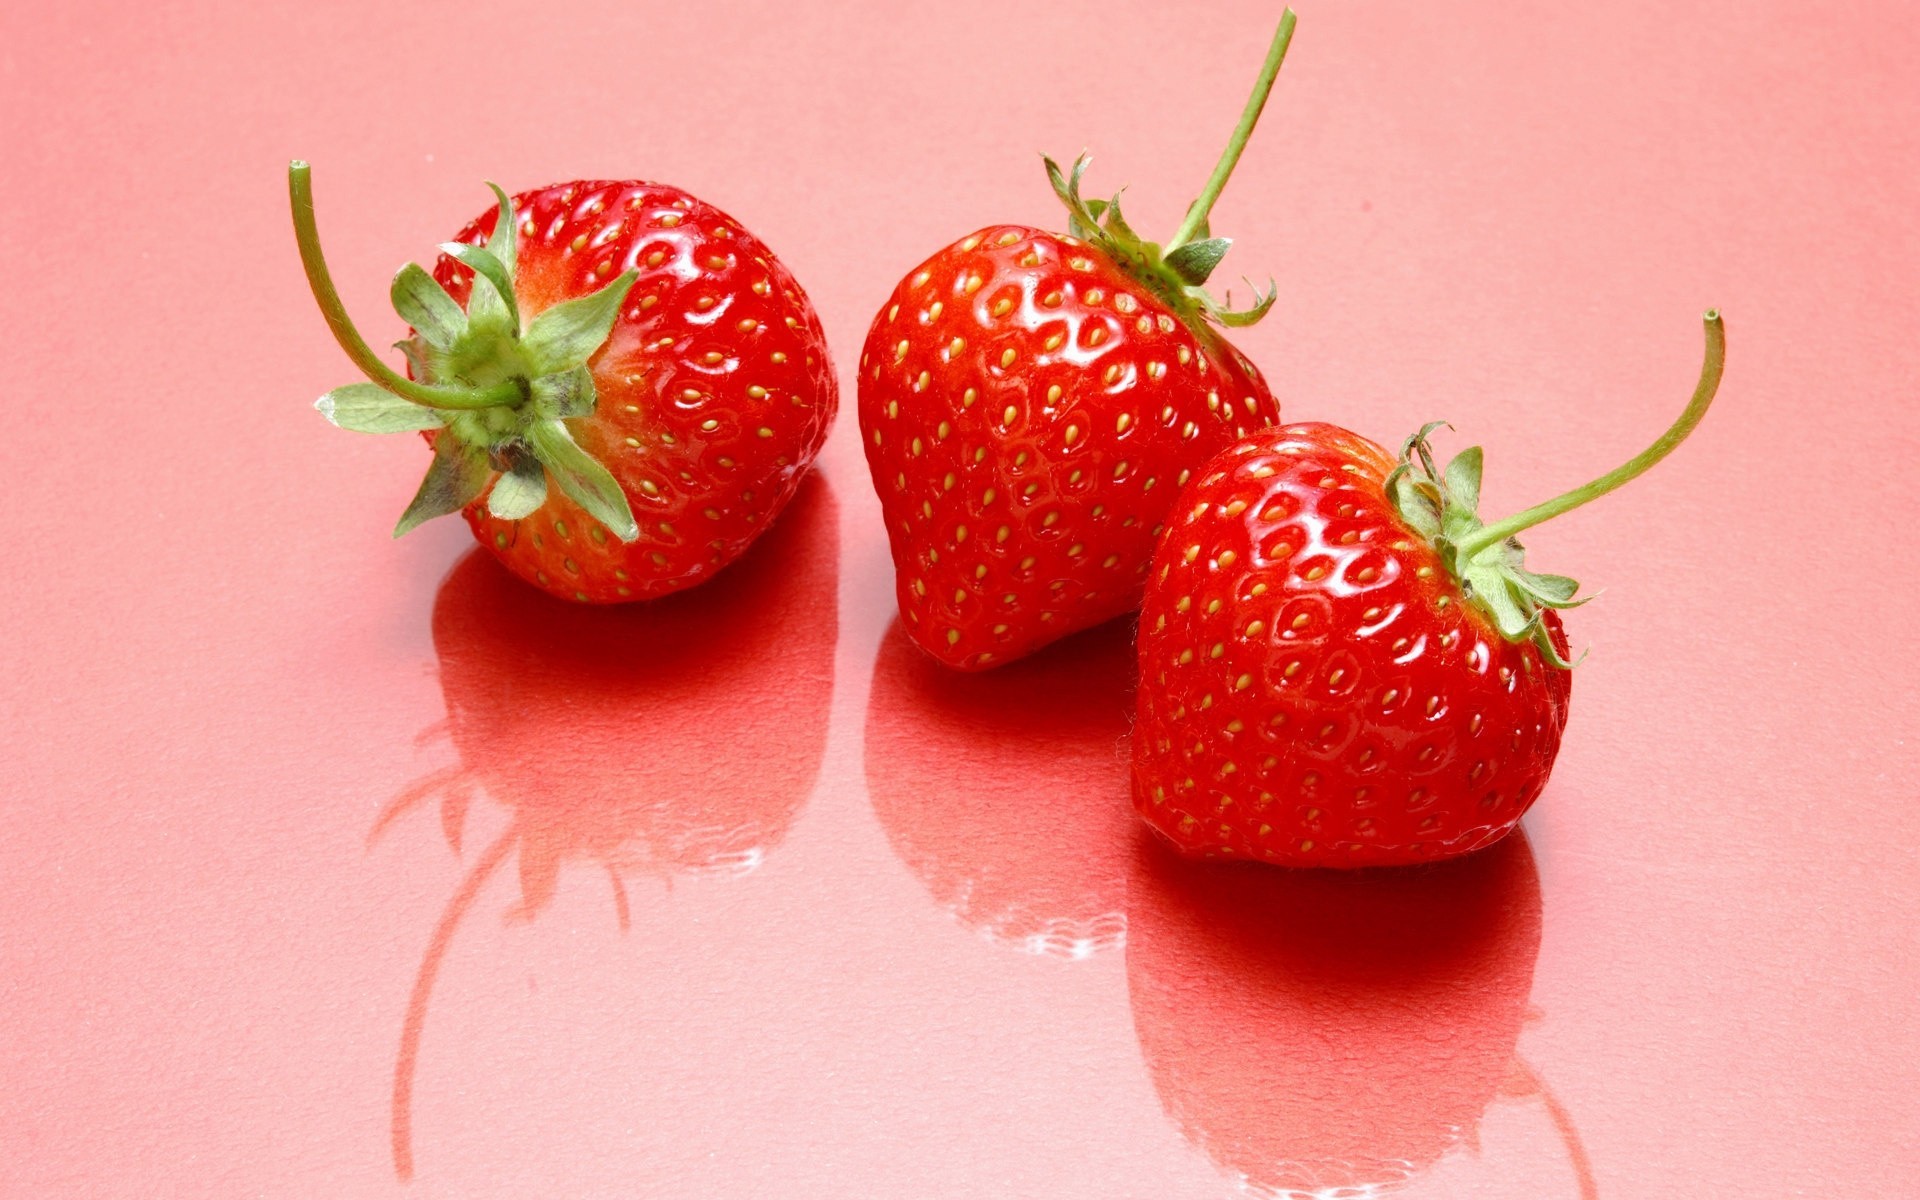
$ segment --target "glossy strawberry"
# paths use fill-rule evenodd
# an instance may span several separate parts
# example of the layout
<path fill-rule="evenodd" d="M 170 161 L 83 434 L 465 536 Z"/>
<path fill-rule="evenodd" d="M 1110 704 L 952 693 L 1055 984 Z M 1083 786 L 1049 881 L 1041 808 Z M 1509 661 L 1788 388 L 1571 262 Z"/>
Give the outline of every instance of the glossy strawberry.
<path fill-rule="evenodd" d="M 1437 471 L 1423 430 L 1408 441 L 1397 460 L 1367 438 L 1324 424 L 1293 425 L 1252 435 L 1212 461 L 1178 502 L 1154 561 L 1137 642 L 1142 679 L 1133 748 L 1134 804 L 1149 823 L 1187 854 L 1252 859 L 1297 866 L 1350 866 L 1420 862 L 1469 852 L 1505 836 L 1540 794 L 1559 748 L 1572 682 L 1558 610 L 1579 603 L 1574 580 L 1528 572 L 1515 534 L 1626 483 L 1669 453 L 1705 414 L 1721 375 L 1725 340 L 1717 313 L 1709 312 L 1705 366 L 1692 402 L 1677 423 L 1644 454 L 1586 486 L 1489 526 L 1476 517 L 1482 458 L 1476 446 Z"/>
<path fill-rule="evenodd" d="M 1250 324 L 1271 306 L 1271 292 L 1245 312 L 1231 312 L 1201 287 L 1231 243 L 1211 236 L 1205 219 L 1244 145 L 1280 65 L 1295 21 L 1284 15 L 1251 101 L 1213 177 L 1166 248 L 1142 240 L 1127 226 L 1117 201 L 1082 201 L 1083 156 L 1067 177 L 1048 159 L 1047 172 L 1071 219 L 1067 235 L 1016 225 L 991 225 L 950 245 L 908 273 L 879 311 L 864 344 L 859 371 L 859 418 L 868 461 L 888 529 L 903 627 L 915 642 L 948 666 L 972 670 L 1008 662 L 1060 637 L 1135 609 L 1161 523 L 1175 494 L 1202 462 L 1247 431 L 1275 423 L 1279 410 L 1260 374 L 1224 337 L 1220 327 Z"/>
<path fill-rule="evenodd" d="M 478 539 L 518 576 L 565 600 L 614 602 L 662 595 L 699 583 L 738 557 L 789 501 L 831 426 L 837 393 L 821 326 L 799 285 L 766 247 L 727 215 L 674 187 L 640 182 L 574 182 L 505 197 L 446 244 L 431 274 L 410 263 L 393 280 L 392 301 L 413 329 L 403 344 L 411 377 L 396 375 L 365 343 L 345 315 L 320 254 L 305 163 L 295 163 L 290 174 L 296 230 L 314 294 L 342 346 L 372 381 L 330 391 L 317 405 L 336 425 L 365 432 L 424 431 L 434 448 L 433 464 L 395 533 L 461 509 Z"/>

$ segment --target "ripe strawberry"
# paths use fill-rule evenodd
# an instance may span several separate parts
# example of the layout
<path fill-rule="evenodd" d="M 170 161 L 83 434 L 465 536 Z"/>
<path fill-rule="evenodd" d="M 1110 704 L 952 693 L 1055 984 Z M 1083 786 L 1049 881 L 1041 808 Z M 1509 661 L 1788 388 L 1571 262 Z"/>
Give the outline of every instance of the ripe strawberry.
<path fill-rule="evenodd" d="M 1018 663 L 985 674 L 948 671 L 911 644 L 897 621 L 883 642 L 875 667 L 865 735 L 866 780 L 874 809 L 895 852 L 927 887 L 937 903 L 992 942 L 1028 952 L 1078 960 L 1121 945 L 1125 935 L 1126 861 L 1138 824 L 1112 797 L 1124 791 L 1134 675 L 1130 628 L 1118 620 L 1062 641 Z"/>
<path fill-rule="evenodd" d="M 1277 422 L 1279 410 L 1260 374 L 1223 336 L 1218 326 L 1250 325 L 1271 307 L 1272 292 L 1239 313 L 1217 303 L 1201 288 L 1231 242 L 1211 236 L 1206 217 L 1239 156 L 1274 80 L 1295 23 L 1286 11 L 1249 104 L 1215 172 L 1166 248 L 1141 240 L 1127 225 L 1117 201 L 1082 201 L 1083 156 L 1065 178 L 1050 158 L 1046 170 L 1071 219 L 1066 236 L 1019 225 L 988 226 L 937 253 L 906 275 L 873 321 L 860 361 L 858 417 L 891 542 L 900 612 L 910 638 L 946 665 L 973 671 L 1016 659 L 1043 644 L 1135 609 L 1162 518 L 1192 470 L 1245 431 Z"/>
<path fill-rule="evenodd" d="M 1370 440 L 1326 424 L 1295 425 L 1255 434 L 1213 460 L 1180 498 L 1155 558 L 1137 642 L 1143 680 L 1133 746 L 1134 801 L 1145 820 L 1184 852 L 1312 867 L 1407 863 L 1462 855 L 1509 833 L 1546 784 L 1566 719 L 1571 675 L 1557 610 L 1578 604 L 1574 580 L 1528 572 L 1515 534 L 1626 483 L 1668 454 L 1705 414 L 1721 375 L 1725 341 L 1718 313 L 1707 313 L 1707 356 L 1693 400 L 1677 423 L 1645 453 L 1588 485 L 1489 526 L 1475 515 L 1482 463 L 1478 446 L 1436 471 L 1424 428 L 1408 441 L 1397 461 Z"/>
<path fill-rule="evenodd" d="M 404 1179 L 412 1173 L 412 1093 L 420 1041 L 435 979 L 459 923 L 495 872 L 517 867 L 520 915 L 534 917 L 552 900 L 563 868 L 601 874 L 610 882 L 619 925 L 629 925 L 626 876 L 735 873 L 754 867 L 782 841 L 813 788 L 825 746 L 837 624 L 837 512 L 832 495 L 816 476 L 803 484 L 782 520 L 713 586 L 639 606 L 592 607 L 561 603 L 523 586 L 477 549 L 455 565 L 437 594 L 431 624 L 455 765 L 418 781 L 384 811 L 374 832 L 434 799 L 447 840 L 459 851 L 474 796 L 482 793 L 510 815 L 503 829 L 478 853 L 427 944 L 406 1016 L 395 1073 L 391 1135 L 396 1168 Z"/>
<path fill-rule="evenodd" d="M 1532 1076 L 1515 1058 L 1542 936 L 1542 900 L 1533 857 L 1523 834 L 1484 854 L 1415 871 L 1347 872 L 1272 871 L 1248 864 L 1193 871 L 1151 842 L 1140 847 L 1130 879 L 1126 960 L 1130 1002 L 1141 1054 L 1167 1115 L 1188 1139 L 1256 1196 L 1383 1197 L 1417 1177 L 1474 1134 L 1492 1100 Z"/>
<path fill-rule="evenodd" d="M 403 344 L 411 377 L 397 375 L 366 344 L 347 318 L 320 253 L 306 163 L 289 169 L 294 219 L 308 279 L 337 339 L 370 381 L 327 392 L 316 405 L 337 426 L 365 432 L 424 431 L 435 452 L 426 479 L 396 528 L 396 537 L 430 518 L 462 510 L 476 537 L 518 576 L 561 598 L 596 603 L 655 597 L 697 584 L 735 559 L 786 505 L 830 428 L 838 396 L 820 324 L 800 287 L 767 248 L 726 214 L 675 188 L 643 182 L 575 182 L 506 197 L 447 244 L 431 275 L 410 263 L 393 280 L 392 301 L 414 331 Z"/>

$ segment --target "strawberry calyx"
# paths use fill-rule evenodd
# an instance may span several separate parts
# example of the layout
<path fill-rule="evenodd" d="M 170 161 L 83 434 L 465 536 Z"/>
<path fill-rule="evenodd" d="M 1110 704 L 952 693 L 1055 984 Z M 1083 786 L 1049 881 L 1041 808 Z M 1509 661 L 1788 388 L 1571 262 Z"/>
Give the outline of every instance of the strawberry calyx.
<path fill-rule="evenodd" d="M 1486 523 L 1477 514 L 1483 463 L 1482 449 L 1476 445 L 1460 452 L 1441 470 L 1437 469 L 1428 436 L 1446 422 L 1429 422 L 1405 442 L 1383 488 L 1402 520 L 1435 548 L 1466 601 L 1487 617 L 1507 642 L 1533 644 L 1545 661 L 1564 670 L 1573 666 L 1557 648 L 1543 619 L 1546 611 L 1575 607 L 1586 602 L 1575 579 L 1528 571 L 1517 534 L 1618 488 L 1661 461 L 1693 431 L 1711 405 L 1724 370 L 1725 338 L 1723 321 L 1716 309 L 1704 314 L 1706 345 L 1700 377 L 1690 403 L 1673 425 L 1641 454 L 1593 481 L 1498 522 Z"/>
<path fill-rule="evenodd" d="M 1275 82 L 1293 34 L 1297 18 L 1290 8 L 1284 10 L 1247 104 L 1211 176 L 1175 234 L 1164 246 L 1144 239 L 1129 226 L 1122 213 L 1119 192 L 1107 199 L 1083 200 L 1079 184 L 1091 157 L 1083 152 L 1065 173 L 1051 157 L 1042 156 L 1051 185 L 1068 211 L 1070 233 L 1094 245 L 1149 290 L 1195 332 L 1206 335 L 1208 323 L 1240 328 L 1257 322 L 1271 309 L 1278 291 L 1271 278 L 1264 294 L 1248 280 L 1255 302 L 1247 309 L 1233 309 L 1230 294 L 1223 300 L 1215 298 L 1204 286 L 1231 246 L 1232 239 L 1212 236 L 1208 216 L 1237 164 Z"/>
<path fill-rule="evenodd" d="M 337 340 L 368 380 L 331 390 L 314 403 L 323 416 L 340 428 L 367 433 L 427 432 L 435 454 L 419 489 L 395 527 L 396 538 L 432 518 L 457 512 L 485 496 L 489 513 L 503 520 L 523 519 L 546 503 L 549 480 L 622 541 L 635 541 L 639 530 L 624 492 L 608 470 L 575 442 L 566 422 L 593 414 L 599 397 L 587 362 L 606 340 L 638 273 L 630 269 L 603 287 L 524 318 L 516 298 L 517 226 L 512 200 L 490 182 L 499 206 L 494 230 L 484 247 L 450 242 L 439 248 L 474 272 L 472 291 L 464 309 L 420 266 L 410 262 L 395 275 L 390 291 L 395 310 L 411 326 L 413 336 L 395 345 L 408 358 L 412 379 L 393 370 L 372 350 L 347 316 L 320 249 L 308 165 L 297 160 L 289 166 L 289 189 L 296 235 L 310 287 Z"/>
<path fill-rule="evenodd" d="M 1486 615 L 1508 642 L 1532 642 L 1547 661 L 1564 669 L 1571 666 L 1553 643 L 1543 621 L 1543 611 L 1578 606 L 1587 598 L 1577 596 L 1579 583 L 1565 576 L 1535 574 L 1524 567 L 1524 548 L 1516 538 L 1506 538 L 1474 556 L 1462 558 L 1458 547 L 1485 527 L 1477 512 L 1483 457 L 1481 447 L 1470 447 L 1456 455 L 1443 471 L 1437 470 L 1428 437 L 1446 422 L 1430 422 L 1406 440 L 1398 461 L 1384 488 L 1402 519 L 1438 550 L 1467 600 Z"/>

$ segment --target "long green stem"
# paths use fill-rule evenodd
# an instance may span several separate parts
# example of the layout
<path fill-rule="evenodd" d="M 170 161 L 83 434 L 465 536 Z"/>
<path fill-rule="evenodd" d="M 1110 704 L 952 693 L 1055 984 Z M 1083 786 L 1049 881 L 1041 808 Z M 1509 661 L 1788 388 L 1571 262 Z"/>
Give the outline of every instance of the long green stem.
<path fill-rule="evenodd" d="M 516 404 L 525 398 L 520 386 L 511 380 L 486 389 L 450 388 L 424 384 L 406 378 L 388 366 L 360 335 L 345 310 L 323 257 L 316 223 L 309 164 L 295 159 L 289 166 L 289 194 L 299 252 L 312 293 L 339 345 L 371 382 L 411 401 L 437 409 L 476 409 Z"/>
<path fill-rule="evenodd" d="M 1702 420 L 1714 398 L 1723 373 L 1726 347 L 1723 322 L 1717 309 L 1704 314 L 1706 346 L 1700 377 L 1691 401 L 1676 422 L 1646 450 L 1623 465 L 1585 485 L 1481 529 L 1477 534 L 1461 543 L 1456 550 L 1461 561 L 1469 561 L 1481 551 L 1527 529 L 1587 503 L 1622 486 L 1651 468 L 1680 444 Z"/>
<path fill-rule="evenodd" d="M 1200 195 L 1189 210 L 1185 220 L 1166 247 L 1168 251 L 1190 242 L 1206 221 L 1212 207 L 1225 187 L 1261 114 L 1285 57 L 1296 23 L 1296 16 L 1290 7 L 1283 12 L 1255 86 L 1227 145 Z"/>

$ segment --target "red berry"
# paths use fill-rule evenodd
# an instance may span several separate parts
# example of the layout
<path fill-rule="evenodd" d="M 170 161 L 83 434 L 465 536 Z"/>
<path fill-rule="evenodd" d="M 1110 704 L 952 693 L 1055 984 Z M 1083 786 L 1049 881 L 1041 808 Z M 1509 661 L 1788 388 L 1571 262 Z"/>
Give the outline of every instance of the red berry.
<path fill-rule="evenodd" d="M 1249 430 L 1277 420 L 1277 408 L 1256 369 L 1220 337 L 1183 321 L 1103 252 L 1081 240 L 1022 227 L 992 227 L 964 239 L 929 259 L 902 281 L 874 324 L 863 349 L 859 404 L 868 461 L 880 496 L 895 559 L 900 610 L 908 636 L 950 667 L 977 668 L 1015 659 L 1058 637 L 1135 609 L 1159 524 L 1192 467 Z"/>
<path fill-rule="evenodd" d="M 1127 226 L 1117 200 L 1087 202 L 1079 196 L 1084 156 L 1067 177 L 1048 159 L 1049 177 L 1072 217 L 1068 235 L 1021 226 L 991 226 L 963 238 L 909 272 L 878 312 L 864 344 L 858 372 L 860 430 L 889 535 L 903 626 L 916 643 L 947 666 L 974 670 L 1006 663 L 1060 637 L 1135 609 L 1154 542 L 1173 497 L 1199 465 L 1244 432 L 1277 422 L 1279 409 L 1260 374 L 1224 337 L 1219 326 L 1251 324 L 1271 306 L 1271 292 L 1243 313 L 1218 305 L 1201 287 L 1230 243 L 1210 236 L 1205 216 L 1234 164 L 1279 66 L 1294 23 L 1290 10 L 1283 19 L 1247 112 L 1212 180 L 1166 249 L 1143 241 Z"/>
<path fill-rule="evenodd" d="M 1482 457 L 1475 446 L 1438 471 L 1422 429 L 1396 459 L 1370 440 L 1326 424 L 1293 425 L 1252 435 L 1211 462 L 1178 501 L 1155 559 L 1141 617 L 1139 706 L 1133 744 L 1134 804 L 1150 824 L 1186 853 L 1305 866 L 1351 866 L 1421 862 L 1469 852 L 1507 835 L 1544 788 L 1565 726 L 1571 678 L 1557 609 L 1578 604 L 1574 580 L 1529 572 L 1514 534 L 1618 487 L 1666 455 L 1704 415 L 1719 378 L 1725 347 L 1717 312 L 1707 314 L 1708 357 L 1693 401 L 1672 430 L 1636 459 L 1592 483 L 1499 523 L 1484 526 L 1476 514 Z"/>
<path fill-rule="evenodd" d="M 411 265 L 395 278 L 395 304 L 415 328 L 404 348 L 413 381 L 398 378 L 364 347 L 339 308 L 301 201 L 305 168 L 297 166 L 295 213 L 316 295 L 347 350 L 373 381 L 330 392 L 319 405 L 336 424 L 372 432 L 421 429 L 435 448 L 435 464 L 397 531 L 460 508 L 480 542 L 520 577 L 563 599 L 605 603 L 663 595 L 701 582 L 736 558 L 786 505 L 832 424 L 837 391 L 820 323 L 797 283 L 767 248 L 726 214 L 675 188 L 643 182 L 574 182 L 500 198 L 514 224 L 500 231 L 498 207 L 469 222 L 436 263 L 431 278 Z M 474 304 L 478 270 L 493 271 L 508 284 L 511 306 L 490 281 Z"/>

